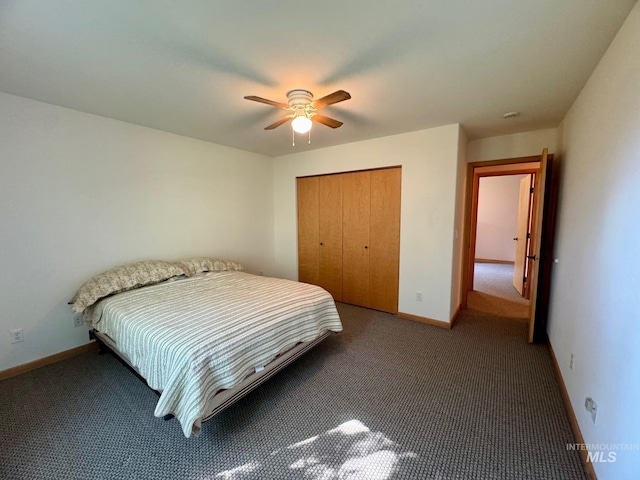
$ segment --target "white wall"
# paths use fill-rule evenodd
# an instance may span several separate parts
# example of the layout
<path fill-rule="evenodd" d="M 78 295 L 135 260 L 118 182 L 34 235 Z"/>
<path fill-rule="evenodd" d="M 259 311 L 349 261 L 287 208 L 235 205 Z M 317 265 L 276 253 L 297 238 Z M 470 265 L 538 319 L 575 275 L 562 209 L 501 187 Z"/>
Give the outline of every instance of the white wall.
<path fill-rule="evenodd" d="M 557 129 L 554 128 L 500 136 L 478 139 L 469 141 L 467 154 L 468 162 L 475 162 L 538 155 L 542 153 L 543 148 L 548 148 L 548 153 L 553 153 L 557 150 L 558 136 Z"/>
<path fill-rule="evenodd" d="M 513 262 L 515 258 L 515 243 L 513 239 L 517 233 L 517 223 L 520 181 L 525 175 L 503 175 L 505 176 L 484 177 L 480 178 L 478 196 L 477 230 L 476 239 L 476 258 L 483 259 L 508 261 Z"/>
<path fill-rule="evenodd" d="M 0 256 L 0 370 L 72 348 L 89 341 L 85 327 L 74 328 L 68 301 L 79 286 L 92 275 L 123 262 L 152 258 L 173 259 L 191 255 L 213 255 L 236 259 L 252 270 L 270 272 L 273 264 L 272 159 L 263 156 L 5 94 L 0 93 L 0 216 L 2 226 Z M 24 343 L 10 344 L 8 330 L 24 329 Z"/>
<path fill-rule="evenodd" d="M 464 131 L 461 127 L 459 131 L 458 147 L 456 197 L 454 225 L 454 252 L 452 266 L 451 318 L 452 320 L 461 305 L 462 291 L 461 279 L 463 274 L 464 248 L 464 225 L 465 221 L 464 210 L 466 198 L 467 151 L 468 143 L 468 139 Z"/>
<path fill-rule="evenodd" d="M 638 244 L 640 231 L 640 5 L 636 5 L 565 118 L 562 127 L 562 171 L 556 245 L 557 264 L 553 273 L 550 317 L 548 332 L 583 435 L 586 443 L 631 444 L 640 449 L 640 321 L 638 303 L 640 288 L 640 260 Z M 615 462 L 593 464 L 600 480 L 638 478 L 640 470 L 640 451 L 618 451 Z M 584 406 L 586 396 L 592 396 L 599 407 L 595 425 Z M 575 356 L 573 371 L 568 367 L 572 352 Z"/>
<path fill-rule="evenodd" d="M 452 271 L 458 153 L 460 127 L 456 124 L 443 127 L 380 138 L 275 158 L 274 171 L 275 260 L 278 266 L 277 275 L 297 280 L 296 177 L 319 174 L 398 165 L 402 166 L 399 311 L 406 313 L 449 322 L 451 314 Z M 423 291 L 423 302 L 416 301 L 415 291 Z"/>

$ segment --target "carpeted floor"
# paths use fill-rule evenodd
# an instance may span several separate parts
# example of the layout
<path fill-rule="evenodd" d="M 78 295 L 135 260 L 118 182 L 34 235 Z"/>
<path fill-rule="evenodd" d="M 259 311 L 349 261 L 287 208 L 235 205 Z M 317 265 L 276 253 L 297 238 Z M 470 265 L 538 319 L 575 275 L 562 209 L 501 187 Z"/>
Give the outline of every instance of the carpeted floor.
<path fill-rule="evenodd" d="M 513 264 L 486 263 L 476 262 L 474 269 L 474 291 L 468 293 L 468 308 L 475 310 L 502 317 L 521 318 L 527 318 L 529 314 L 529 301 L 523 298 L 513 286 Z"/>
<path fill-rule="evenodd" d="M 175 419 L 167 422 L 152 416 L 157 397 L 110 355 L 85 354 L 0 383 L 0 478 L 7 479 L 343 479 L 575 479 L 586 478 L 577 453 L 566 449 L 566 444 L 574 442 L 547 346 L 527 344 L 525 324 L 470 311 L 462 312 L 453 330 L 445 330 L 358 307 L 338 304 L 345 331 L 330 338 L 242 400 L 205 424 L 201 436 L 185 439 Z"/>

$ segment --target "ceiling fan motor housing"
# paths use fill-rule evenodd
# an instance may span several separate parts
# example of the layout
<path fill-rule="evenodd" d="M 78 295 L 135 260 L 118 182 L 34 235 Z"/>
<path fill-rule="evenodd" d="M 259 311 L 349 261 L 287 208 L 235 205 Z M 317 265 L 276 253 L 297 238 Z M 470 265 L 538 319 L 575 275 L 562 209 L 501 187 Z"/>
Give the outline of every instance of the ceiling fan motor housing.
<path fill-rule="evenodd" d="M 307 90 L 301 89 L 295 89 L 287 92 L 288 104 L 291 107 L 297 107 L 309 105 L 313 99 L 313 94 Z"/>

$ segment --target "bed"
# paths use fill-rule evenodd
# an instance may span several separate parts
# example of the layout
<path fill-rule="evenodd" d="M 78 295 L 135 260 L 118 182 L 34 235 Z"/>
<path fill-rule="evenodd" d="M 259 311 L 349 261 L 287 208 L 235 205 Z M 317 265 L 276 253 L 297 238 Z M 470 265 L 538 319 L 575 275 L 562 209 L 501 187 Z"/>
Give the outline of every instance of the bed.
<path fill-rule="evenodd" d="M 176 416 L 186 437 L 200 433 L 203 422 L 231 404 L 334 332 L 341 332 L 342 326 L 332 297 L 320 287 L 287 280 L 259 276 L 236 270 L 198 272 L 189 276 L 175 276 L 161 282 L 139 288 L 132 288 L 101 299 L 83 309 L 83 318 L 92 328 L 92 334 L 137 372 L 159 396 L 154 415 L 159 417 Z"/>

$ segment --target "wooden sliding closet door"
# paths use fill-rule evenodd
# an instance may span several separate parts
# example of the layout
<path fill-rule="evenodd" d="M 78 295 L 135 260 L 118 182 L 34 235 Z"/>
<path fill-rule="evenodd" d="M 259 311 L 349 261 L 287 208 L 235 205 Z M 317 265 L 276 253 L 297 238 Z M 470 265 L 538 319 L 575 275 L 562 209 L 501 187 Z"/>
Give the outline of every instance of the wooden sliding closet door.
<path fill-rule="evenodd" d="M 319 177 L 305 177 L 297 179 L 297 202 L 298 224 L 298 280 L 302 282 L 318 285 L 320 280 L 319 265 L 320 244 L 319 225 Z"/>
<path fill-rule="evenodd" d="M 369 306 L 369 228 L 370 206 L 370 184 L 371 172 L 364 171 L 352 173 L 342 174 L 343 182 L 343 302 L 363 306 Z"/>
<path fill-rule="evenodd" d="M 343 260 L 342 245 L 343 240 L 342 203 L 342 175 L 327 175 L 318 177 L 319 188 L 319 280 L 317 284 L 329 292 L 333 297 L 335 301 L 342 301 L 343 279 L 343 273 L 342 264 Z"/>
<path fill-rule="evenodd" d="M 400 239 L 401 186 L 401 167 L 370 171 L 370 204 L 369 287 L 370 299 L 368 307 L 392 313 L 398 313 L 399 265 Z"/>
<path fill-rule="evenodd" d="M 299 280 L 324 287 L 338 301 L 394 313 L 398 312 L 401 167 L 310 177 L 298 178 L 298 250 Z"/>

